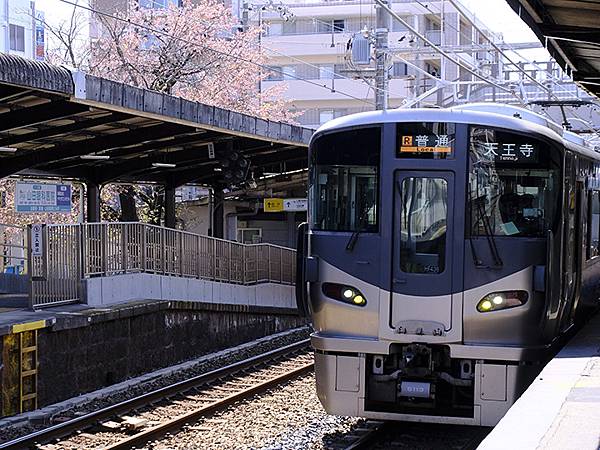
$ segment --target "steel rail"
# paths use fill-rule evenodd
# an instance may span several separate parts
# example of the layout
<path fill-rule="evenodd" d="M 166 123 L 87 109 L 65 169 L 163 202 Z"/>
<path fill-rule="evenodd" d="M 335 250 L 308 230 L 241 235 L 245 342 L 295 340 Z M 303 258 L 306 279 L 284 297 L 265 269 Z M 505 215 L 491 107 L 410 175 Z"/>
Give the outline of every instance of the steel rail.
<path fill-rule="evenodd" d="M 223 399 L 217 400 L 205 406 L 199 408 L 189 413 L 177 417 L 169 421 L 143 431 L 139 433 L 124 439 L 117 443 L 104 447 L 104 450 L 124 450 L 137 447 L 149 441 L 172 431 L 180 429 L 187 424 L 197 420 L 203 416 L 209 415 L 219 410 L 226 408 L 234 403 L 265 391 L 286 381 L 288 381 L 313 370 L 314 366 L 314 361 L 275 377 L 231 395 Z"/>
<path fill-rule="evenodd" d="M 75 432 L 89 428 L 98 422 L 133 410 L 193 388 L 259 365 L 277 358 L 308 348 L 310 343 L 309 338 L 301 341 L 258 355 L 194 377 L 141 395 L 76 418 L 18 438 L 4 443 L 0 444 L 0 450 L 8 449 L 12 450 L 28 448 L 70 435 Z"/>
<path fill-rule="evenodd" d="M 381 439 L 389 424 L 388 422 L 374 421 L 372 424 L 372 428 L 366 431 L 361 435 L 354 441 L 344 448 L 344 450 L 362 450 L 371 448 L 374 445 Z"/>

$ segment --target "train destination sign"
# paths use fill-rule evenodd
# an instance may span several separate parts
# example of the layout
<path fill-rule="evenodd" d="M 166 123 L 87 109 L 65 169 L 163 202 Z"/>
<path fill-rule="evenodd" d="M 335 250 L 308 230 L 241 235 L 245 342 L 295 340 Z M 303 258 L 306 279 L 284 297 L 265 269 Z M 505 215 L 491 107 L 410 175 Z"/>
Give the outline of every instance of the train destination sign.
<path fill-rule="evenodd" d="M 483 142 L 483 158 L 490 160 L 492 159 L 497 162 L 537 162 L 538 158 L 538 149 L 537 145 L 529 143 L 517 143 Z"/>
<path fill-rule="evenodd" d="M 16 182 L 15 205 L 16 212 L 23 213 L 70 213 L 72 208 L 71 195 L 71 184 L 34 183 Z"/>
<path fill-rule="evenodd" d="M 448 135 L 401 135 L 400 152 L 403 153 L 452 153 L 451 141 L 451 137 Z"/>

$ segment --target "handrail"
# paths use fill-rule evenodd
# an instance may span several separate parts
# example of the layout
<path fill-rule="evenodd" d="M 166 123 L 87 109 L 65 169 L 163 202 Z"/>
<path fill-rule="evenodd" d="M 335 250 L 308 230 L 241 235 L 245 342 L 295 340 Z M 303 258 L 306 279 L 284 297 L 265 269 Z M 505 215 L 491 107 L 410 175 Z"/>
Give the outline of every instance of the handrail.
<path fill-rule="evenodd" d="M 295 283 L 296 250 L 272 244 L 246 244 L 138 222 L 102 222 L 77 224 L 50 224 L 44 227 L 44 252 L 33 261 L 34 272 L 32 293 L 34 305 L 79 300 L 81 280 L 88 278 L 134 273 L 142 273 L 200 279 L 246 285 L 270 282 L 290 285 Z"/>

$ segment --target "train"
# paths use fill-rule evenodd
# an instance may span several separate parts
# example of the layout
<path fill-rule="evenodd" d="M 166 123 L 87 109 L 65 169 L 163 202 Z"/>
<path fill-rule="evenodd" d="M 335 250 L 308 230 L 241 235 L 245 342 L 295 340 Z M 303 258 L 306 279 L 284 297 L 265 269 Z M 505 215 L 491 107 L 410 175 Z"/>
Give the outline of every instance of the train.
<path fill-rule="evenodd" d="M 481 103 L 442 109 L 401 109 L 360 113 L 335 119 L 318 128 L 309 145 L 308 221 L 300 226 L 298 235 L 296 299 L 299 311 L 311 317 L 317 395 L 326 411 L 331 414 L 387 420 L 494 426 L 535 377 L 566 334 L 597 305 L 600 286 L 600 154 L 582 138 L 530 110 L 505 104 Z"/>

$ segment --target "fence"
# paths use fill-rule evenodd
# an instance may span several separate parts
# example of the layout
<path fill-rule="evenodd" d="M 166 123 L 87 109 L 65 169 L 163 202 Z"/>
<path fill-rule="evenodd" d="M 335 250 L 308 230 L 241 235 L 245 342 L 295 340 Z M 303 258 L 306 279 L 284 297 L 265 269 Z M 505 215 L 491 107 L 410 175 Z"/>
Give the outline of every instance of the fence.
<path fill-rule="evenodd" d="M 27 274 L 27 251 L 26 228 L 18 226 L 3 224 L 0 223 L 0 273 L 19 274 Z"/>
<path fill-rule="evenodd" d="M 142 272 L 169 276 L 195 278 L 245 285 L 269 282 L 284 284 L 293 284 L 295 280 L 295 250 L 268 244 L 244 244 L 141 223 L 88 223 L 72 225 L 46 225 L 43 232 L 44 250 L 39 258 L 32 257 L 32 306 L 37 307 L 79 301 L 81 297 L 81 282 L 83 278 Z"/>
<path fill-rule="evenodd" d="M 28 245 L 27 240 L 26 228 L 14 225 L 0 224 L 0 305 L 7 306 L 15 305 L 25 301 L 28 295 L 29 285 L 29 280 L 27 258 Z"/>

